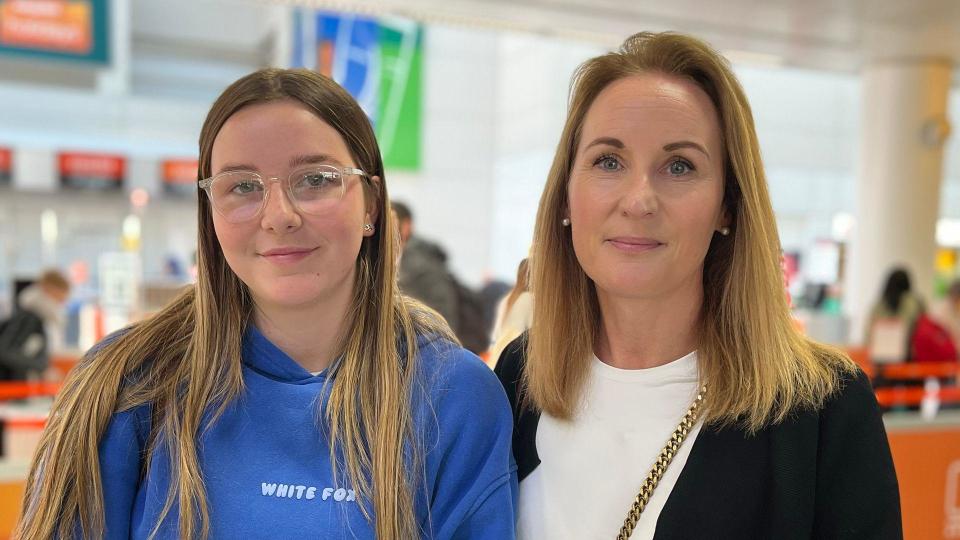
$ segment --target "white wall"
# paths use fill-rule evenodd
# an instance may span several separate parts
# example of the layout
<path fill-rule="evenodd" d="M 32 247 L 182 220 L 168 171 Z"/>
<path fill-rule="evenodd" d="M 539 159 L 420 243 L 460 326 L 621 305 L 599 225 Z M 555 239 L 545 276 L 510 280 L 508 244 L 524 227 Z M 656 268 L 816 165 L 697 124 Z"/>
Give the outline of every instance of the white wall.
<path fill-rule="evenodd" d="M 511 282 L 515 277 L 518 263 L 529 253 L 538 203 L 555 151 L 565 119 L 571 76 L 576 67 L 585 60 L 605 51 L 592 45 L 564 42 L 537 36 L 518 34 L 505 34 L 500 38 L 498 59 L 501 76 L 498 87 L 498 101 L 496 115 L 498 134 L 496 149 L 496 173 L 493 181 L 495 198 L 490 234 L 494 248 L 489 264 L 491 273 Z"/>
<path fill-rule="evenodd" d="M 737 66 L 736 71 L 751 103 L 774 208 L 778 221 L 782 244 L 786 250 L 806 250 L 817 238 L 832 238 L 831 224 L 834 214 L 853 211 L 855 176 L 858 149 L 859 103 L 859 79 L 853 75 L 790 69 L 761 69 Z"/>
<path fill-rule="evenodd" d="M 415 213 L 417 232 L 442 244 L 447 249 L 453 269 L 465 281 L 476 286 L 491 276 L 513 281 L 517 265 L 530 248 L 537 205 L 566 115 L 570 77 L 577 65 L 604 50 L 595 46 L 524 34 L 480 31 L 431 26 L 426 33 L 425 62 L 424 170 L 418 174 L 392 174 L 389 180 L 392 197 L 410 203 Z"/>
<path fill-rule="evenodd" d="M 940 216 L 944 218 L 960 219 L 960 89 L 954 88 L 951 93 L 948 105 L 948 111 L 949 121 L 952 127 L 952 134 L 948 140 L 944 149 L 944 178 L 941 190 Z"/>
<path fill-rule="evenodd" d="M 496 107 L 497 69 L 497 34 L 485 31 L 464 32 L 459 29 L 437 26 L 427 29 L 424 36 L 422 169 L 418 173 L 387 172 L 391 198 L 408 203 L 414 214 L 417 234 L 438 242 L 446 249 L 452 269 L 467 282 L 477 285 L 491 255 L 490 225 L 493 200 L 492 184 L 497 127 L 491 116 Z"/>

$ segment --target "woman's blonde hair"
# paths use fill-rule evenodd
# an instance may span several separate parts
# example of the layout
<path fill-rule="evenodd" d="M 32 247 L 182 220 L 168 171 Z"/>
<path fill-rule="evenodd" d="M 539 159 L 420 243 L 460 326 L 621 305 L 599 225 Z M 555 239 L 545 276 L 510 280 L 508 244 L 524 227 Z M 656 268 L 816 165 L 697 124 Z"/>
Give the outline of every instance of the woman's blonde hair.
<path fill-rule="evenodd" d="M 529 263 L 529 258 L 524 258 L 518 265 L 516 280 L 514 286 L 507 295 L 504 309 L 499 322 L 501 323 L 506 317 L 512 307 L 521 294 L 530 290 L 529 280 L 530 281 Z"/>
<path fill-rule="evenodd" d="M 75 525 L 80 525 L 83 537 L 99 538 L 104 536 L 104 506 L 97 446 L 114 414 L 147 404 L 152 408 L 152 426 L 145 466 L 165 444 L 172 474 L 167 500 L 153 534 L 176 504 L 181 538 L 208 537 L 210 519 L 196 447 L 197 438 L 243 391 L 241 343 L 254 306 L 249 291 L 227 264 L 215 235 L 209 199 L 198 190 L 198 280 L 164 309 L 91 352 L 70 375 L 58 395 L 27 480 L 25 500 L 17 533 L 19 538 L 73 538 Z M 370 122 L 354 99 L 332 80 L 309 70 L 264 69 L 241 78 L 226 89 L 209 111 L 199 138 L 199 178 L 211 177 L 211 149 L 218 132 L 230 116 L 249 105 L 277 100 L 296 100 L 334 128 L 343 138 L 357 166 L 381 181 L 364 183 L 365 199 L 376 206 L 379 218 L 375 233 L 363 240 L 357 260 L 352 307 L 344 319 L 353 322 L 341 339 L 341 354 L 326 410 L 331 463 L 342 462 L 367 518 L 373 522 L 377 538 L 390 539 L 418 537 L 413 490 L 418 458 L 413 438 L 409 397 L 417 359 L 416 334 L 425 332 L 450 337 L 449 329 L 431 311 L 399 295 L 396 283 L 395 223 L 391 218 L 381 155 Z"/>
<path fill-rule="evenodd" d="M 616 80 L 652 72 L 687 79 L 701 88 L 710 98 L 719 115 L 725 167 L 724 207 L 731 220 L 729 237 L 714 236 L 704 262 L 703 283 L 704 300 L 700 318 L 698 352 L 701 381 L 707 385 L 704 420 L 719 424 L 740 424 L 752 431 L 783 419 L 797 407 L 818 407 L 838 386 L 842 373 L 854 371 L 853 363 L 839 351 L 810 341 L 798 332 L 791 321 L 780 263 L 781 250 L 750 107 L 743 91 L 726 60 L 704 42 L 678 33 L 642 33 L 629 37 L 618 50 L 589 60 L 579 67 L 573 78 L 568 115 L 538 210 L 532 252 L 532 288 L 537 291 L 532 328 L 528 338 L 525 383 L 533 405 L 556 417 L 571 419 L 585 379 L 595 340 L 602 324 L 595 286 L 577 261 L 569 230 L 561 224 L 568 207 L 568 181 L 588 109 L 603 89 Z"/>

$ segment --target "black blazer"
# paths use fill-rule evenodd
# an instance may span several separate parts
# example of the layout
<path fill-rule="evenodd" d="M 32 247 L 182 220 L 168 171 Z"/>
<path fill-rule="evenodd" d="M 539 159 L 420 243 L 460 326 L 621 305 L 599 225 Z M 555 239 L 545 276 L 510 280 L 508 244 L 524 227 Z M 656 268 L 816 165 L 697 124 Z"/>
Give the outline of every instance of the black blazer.
<path fill-rule="evenodd" d="M 888 442 L 874 393 L 864 374 L 845 379 L 843 389 L 829 399 L 820 411 L 799 411 L 780 424 L 769 426 L 752 436 L 739 428 L 719 428 L 707 424 L 701 429 L 682 472 L 659 517 L 655 535 L 656 540 L 689 539 L 903 539 L 898 486 Z M 514 409 L 513 449 L 521 482 L 540 464 L 535 443 L 540 412 L 526 405 L 520 382 L 526 357 L 522 336 L 507 346 L 495 368 Z M 631 501 L 609 501 L 624 507 L 624 517 Z"/>

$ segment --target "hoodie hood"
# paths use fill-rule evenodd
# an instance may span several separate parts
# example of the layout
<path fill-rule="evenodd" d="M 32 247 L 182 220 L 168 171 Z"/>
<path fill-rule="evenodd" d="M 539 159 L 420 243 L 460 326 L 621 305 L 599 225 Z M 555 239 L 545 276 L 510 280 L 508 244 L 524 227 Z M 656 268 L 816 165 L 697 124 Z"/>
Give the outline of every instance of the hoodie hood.
<path fill-rule="evenodd" d="M 21 309 L 33 312 L 48 324 L 52 324 L 58 326 L 63 326 L 65 318 L 62 305 L 46 294 L 39 284 L 33 284 L 21 291 L 18 297 L 18 304 Z"/>

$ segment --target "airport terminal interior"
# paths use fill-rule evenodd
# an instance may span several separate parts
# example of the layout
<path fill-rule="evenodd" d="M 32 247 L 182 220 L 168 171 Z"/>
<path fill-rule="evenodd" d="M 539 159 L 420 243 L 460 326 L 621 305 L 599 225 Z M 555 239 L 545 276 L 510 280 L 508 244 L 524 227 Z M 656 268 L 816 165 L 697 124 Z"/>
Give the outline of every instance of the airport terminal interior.
<path fill-rule="evenodd" d="M 617 48 L 626 37 L 640 31 L 688 33 L 711 44 L 730 63 L 750 102 L 780 241 L 784 285 L 794 323 L 805 335 L 843 350 L 871 378 L 899 480 L 904 537 L 910 540 L 960 539 L 960 179 L 960 3 L 949 0 L 813 0 L 806 2 L 664 0 L 0 0 L 0 324 L 13 317 L 34 292 L 54 290 L 47 331 L 47 366 L 0 383 L 0 540 L 14 534 L 28 472 L 56 394 L 84 353 L 105 336 L 154 314 L 197 279 L 199 140 L 204 118 L 217 96 L 235 80 L 262 67 L 307 68 L 331 77 L 351 94 L 374 124 L 391 199 L 407 206 L 413 234 L 437 247 L 460 296 L 482 310 L 483 328 L 460 340 L 492 367 L 503 348 L 502 305 L 518 281 L 518 266 L 531 252 L 538 207 L 567 115 L 572 76 L 581 62 Z M 919 307 L 909 320 L 875 315 L 893 281 L 900 276 Z M 954 344 L 917 350 L 920 327 Z"/>

